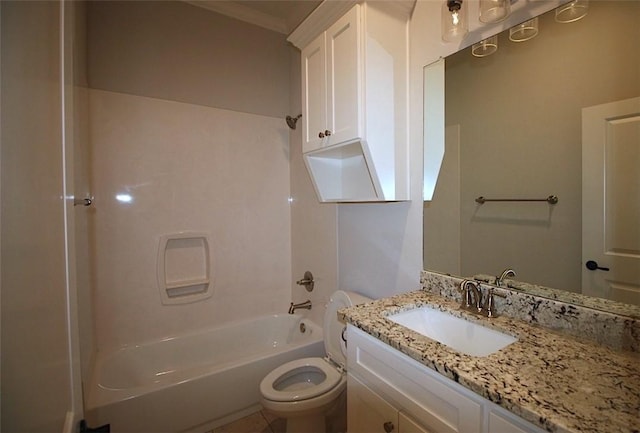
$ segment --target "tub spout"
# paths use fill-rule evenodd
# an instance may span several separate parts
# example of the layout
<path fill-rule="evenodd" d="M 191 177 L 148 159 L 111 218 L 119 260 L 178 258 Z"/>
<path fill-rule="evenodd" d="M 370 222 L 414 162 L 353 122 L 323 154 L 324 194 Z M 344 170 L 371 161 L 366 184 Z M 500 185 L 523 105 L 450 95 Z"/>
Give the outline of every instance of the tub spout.
<path fill-rule="evenodd" d="M 288 313 L 290 314 L 294 314 L 296 309 L 304 309 L 311 310 L 312 306 L 312 304 L 310 300 L 301 303 L 295 304 L 292 302 L 289 309 Z"/>

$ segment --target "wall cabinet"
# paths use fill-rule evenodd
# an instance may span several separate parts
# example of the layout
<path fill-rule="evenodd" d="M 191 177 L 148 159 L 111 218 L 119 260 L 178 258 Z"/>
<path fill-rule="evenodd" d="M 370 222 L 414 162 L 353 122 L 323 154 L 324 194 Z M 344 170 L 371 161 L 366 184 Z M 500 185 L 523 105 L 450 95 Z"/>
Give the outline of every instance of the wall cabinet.
<path fill-rule="evenodd" d="M 361 22 L 360 6 L 356 5 L 326 31 L 316 38 L 310 45 L 303 49 L 301 54 L 303 90 L 302 96 L 303 116 L 303 149 L 304 153 L 352 140 L 362 136 L 359 117 L 361 95 L 359 83 L 359 78 L 362 74 L 362 66 L 359 48 L 361 44 Z"/>
<path fill-rule="evenodd" d="M 379 426 L 397 419 L 399 429 L 404 424 L 408 431 L 448 433 L 543 433 L 542 429 L 522 419 L 445 377 L 440 375 L 356 328 L 348 325 L 348 354 L 347 359 L 348 375 L 348 433 L 386 431 Z"/>
<path fill-rule="evenodd" d="M 361 4 L 356 4 L 316 35 L 319 17 L 323 9 L 342 2 L 324 2 L 288 39 L 301 49 L 302 125 L 304 159 L 320 201 L 396 201 L 409 199 L 408 147 L 408 23 L 412 2 L 366 1 Z M 307 41 L 309 34 L 314 34 L 313 40 Z"/>

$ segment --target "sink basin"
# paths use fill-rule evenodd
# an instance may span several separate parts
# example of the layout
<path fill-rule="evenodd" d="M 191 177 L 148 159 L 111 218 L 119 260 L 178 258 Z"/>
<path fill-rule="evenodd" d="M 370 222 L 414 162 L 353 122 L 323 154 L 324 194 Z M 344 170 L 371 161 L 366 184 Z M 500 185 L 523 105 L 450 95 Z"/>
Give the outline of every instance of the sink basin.
<path fill-rule="evenodd" d="M 439 310 L 427 307 L 423 307 L 399 313 L 386 317 L 390 320 L 460 352 L 473 356 L 482 357 L 492 354 L 514 342 L 517 338 L 463 319 L 454 316 Z"/>

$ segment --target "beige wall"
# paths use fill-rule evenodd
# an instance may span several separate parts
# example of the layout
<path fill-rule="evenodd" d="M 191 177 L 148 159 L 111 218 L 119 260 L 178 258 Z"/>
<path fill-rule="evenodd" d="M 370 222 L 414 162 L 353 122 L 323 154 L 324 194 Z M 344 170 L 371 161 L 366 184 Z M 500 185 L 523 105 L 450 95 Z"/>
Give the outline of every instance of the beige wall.
<path fill-rule="evenodd" d="M 446 125 L 460 124 L 461 204 L 461 273 L 468 276 L 477 273 L 496 273 L 507 267 L 514 267 L 522 280 L 579 291 L 581 266 L 581 108 L 640 95 L 640 62 L 638 58 L 640 2 L 591 2 L 588 17 L 575 23 L 562 25 L 555 22 L 551 13 L 541 18 L 539 35 L 530 41 L 518 44 L 510 42 L 504 34 L 500 35 L 498 53 L 482 59 L 472 57 L 468 49 L 447 58 L 446 93 Z M 553 207 L 543 203 L 492 203 L 476 206 L 475 197 L 545 197 L 551 194 L 559 196 L 559 203 Z M 425 250 L 435 247 L 426 243 Z M 425 262 L 425 268 L 434 268 Z"/>
<path fill-rule="evenodd" d="M 289 49 L 284 35 L 249 24 L 179 1 L 93 1 L 88 3 L 88 58 L 90 86 L 95 89 L 112 91 L 276 117 L 283 117 L 288 114 L 289 98 Z"/>
<path fill-rule="evenodd" d="M 59 4 L 55 2 L 1 2 L 2 57 L 1 124 L 2 151 L 1 155 L 2 215 L 1 219 L 2 291 L 2 431 L 62 432 L 66 413 L 71 407 L 67 324 L 64 243 L 62 150 L 59 42 Z"/>

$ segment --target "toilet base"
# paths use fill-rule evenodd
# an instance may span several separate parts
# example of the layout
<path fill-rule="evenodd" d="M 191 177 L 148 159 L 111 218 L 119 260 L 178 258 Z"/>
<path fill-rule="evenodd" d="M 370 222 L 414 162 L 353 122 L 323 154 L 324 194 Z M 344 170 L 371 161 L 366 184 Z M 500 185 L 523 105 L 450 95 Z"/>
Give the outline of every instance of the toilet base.
<path fill-rule="evenodd" d="M 291 417 L 286 419 L 286 433 L 326 433 L 325 426 L 325 418 L 324 413 L 320 415 L 316 415 L 297 417 Z"/>

